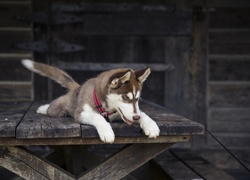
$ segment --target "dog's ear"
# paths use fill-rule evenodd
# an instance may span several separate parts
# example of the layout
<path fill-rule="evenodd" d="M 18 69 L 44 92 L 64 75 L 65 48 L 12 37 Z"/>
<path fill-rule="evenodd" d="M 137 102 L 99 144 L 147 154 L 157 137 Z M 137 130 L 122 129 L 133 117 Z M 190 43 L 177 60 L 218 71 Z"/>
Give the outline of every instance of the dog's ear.
<path fill-rule="evenodd" d="M 131 75 L 131 71 L 127 71 L 125 74 L 121 75 L 122 74 L 117 74 L 115 78 L 114 76 L 111 82 L 110 85 L 111 88 L 117 88 L 126 82 L 129 81 Z"/>
<path fill-rule="evenodd" d="M 136 71 L 135 72 L 136 77 L 140 83 L 143 83 L 147 78 L 150 74 L 151 73 L 151 69 L 148 67 L 145 69 L 144 69 Z"/>

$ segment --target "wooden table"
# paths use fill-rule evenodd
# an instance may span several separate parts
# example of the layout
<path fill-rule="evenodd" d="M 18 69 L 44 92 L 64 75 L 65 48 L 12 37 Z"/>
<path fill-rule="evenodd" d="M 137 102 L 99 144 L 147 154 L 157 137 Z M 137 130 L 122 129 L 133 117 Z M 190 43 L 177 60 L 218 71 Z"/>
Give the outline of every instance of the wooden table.
<path fill-rule="evenodd" d="M 116 136 L 114 144 L 128 144 L 110 157 L 93 167 L 83 172 L 79 176 L 79 167 L 78 173 L 74 174 L 70 173 L 58 166 L 50 162 L 41 156 L 39 156 L 24 148 L 37 145 L 59 147 L 77 147 L 81 145 L 88 145 L 103 144 L 99 139 L 98 135 L 94 127 L 86 125 L 81 125 L 74 122 L 73 118 L 68 117 L 62 118 L 51 118 L 45 115 L 36 114 L 36 109 L 42 104 L 35 102 L 19 102 L 17 103 L 0 103 L 0 165 L 26 179 L 89 179 L 119 179 L 125 176 L 145 163 L 167 149 L 175 143 L 188 141 L 194 135 L 199 135 L 204 134 L 204 126 L 180 116 L 174 114 L 161 107 L 151 103 L 141 102 L 141 109 L 157 122 L 161 131 L 160 136 L 156 139 L 150 139 L 145 136 L 138 125 L 129 126 L 125 123 L 121 121 L 116 121 L 112 123 L 112 127 Z M 85 163 L 80 161 L 79 158 L 77 160 L 77 154 L 70 154 L 75 157 L 76 167 Z"/>

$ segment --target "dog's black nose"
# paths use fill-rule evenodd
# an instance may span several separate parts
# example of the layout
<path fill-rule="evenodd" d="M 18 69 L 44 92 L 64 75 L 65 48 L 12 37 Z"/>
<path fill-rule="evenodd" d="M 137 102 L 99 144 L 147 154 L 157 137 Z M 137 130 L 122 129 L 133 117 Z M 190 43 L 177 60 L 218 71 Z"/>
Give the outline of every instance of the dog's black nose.
<path fill-rule="evenodd" d="M 140 118 L 140 116 L 139 115 L 135 115 L 134 117 L 133 115 L 133 120 L 139 120 Z"/>

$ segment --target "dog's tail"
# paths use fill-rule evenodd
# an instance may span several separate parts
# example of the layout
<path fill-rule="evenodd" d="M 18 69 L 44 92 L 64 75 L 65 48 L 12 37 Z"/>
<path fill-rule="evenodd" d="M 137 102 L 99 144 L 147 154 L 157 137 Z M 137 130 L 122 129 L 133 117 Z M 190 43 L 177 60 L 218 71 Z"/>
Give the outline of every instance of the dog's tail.
<path fill-rule="evenodd" d="M 40 63 L 38 63 L 28 59 L 24 59 L 21 61 L 24 66 L 28 69 L 43 76 L 47 77 L 55 81 L 61 85 L 62 86 L 70 90 L 73 90 L 79 87 L 79 84 L 74 81 L 70 75 L 69 75 L 65 72 L 55 67 Z"/>

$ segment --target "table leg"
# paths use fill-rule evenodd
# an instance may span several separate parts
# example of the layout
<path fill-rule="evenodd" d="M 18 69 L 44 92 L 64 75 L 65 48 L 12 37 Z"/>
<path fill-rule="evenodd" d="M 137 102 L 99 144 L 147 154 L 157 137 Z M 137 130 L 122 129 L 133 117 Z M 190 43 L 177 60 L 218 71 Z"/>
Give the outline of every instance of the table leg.
<path fill-rule="evenodd" d="M 54 165 L 42 158 L 37 156 L 31 152 L 25 149 L 26 148 L 7 146 L 0 146 L 0 165 L 5 168 L 22 177 L 25 179 L 37 179 L 41 180 L 48 179 L 65 179 L 69 180 L 74 179 L 76 178 L 62 169 L 61 168 Z"/>
<path fill-rule="evenodd" d="M 77 178 L 77 179 L 82 180 L 88 179 L 95 180 L 104 179 L 102 180 L 109 179 L 120 179 L 136 169 L 156 156 L 174 144 L 172 143 L 154 143 L 150 144 L 132 144 L 127 146 L 111 157 L 109 158 L 104 162 L 95 167 Z"/>

